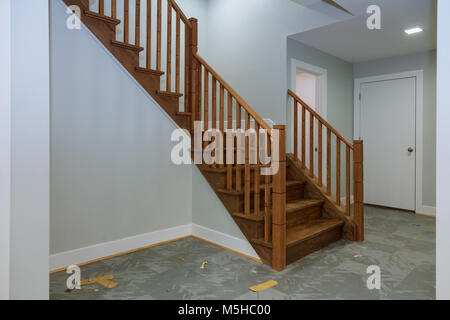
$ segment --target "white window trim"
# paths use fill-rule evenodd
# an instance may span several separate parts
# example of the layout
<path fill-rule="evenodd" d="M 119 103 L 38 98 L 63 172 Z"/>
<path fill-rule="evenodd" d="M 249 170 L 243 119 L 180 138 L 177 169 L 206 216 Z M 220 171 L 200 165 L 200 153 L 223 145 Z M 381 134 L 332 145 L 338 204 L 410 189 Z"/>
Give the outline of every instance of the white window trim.
<path fill-rule="evenodd" d="M 361 116 L 360 93 L 361 84 L 379 81 L 395 80 L 398 79 L 416 77 L 416 154 L 416 174 L 415 199 L 416 213 L 435 214 L 435 207 L 425 206 L 423 204 L 423 89 L 423 70 L 416 70 L 414 71 L 399 73 L 387 74 L 376 76 L 359 78 L 355 79 L 354 89 L 354 139 L 357 140 L 361 138 Z"/>

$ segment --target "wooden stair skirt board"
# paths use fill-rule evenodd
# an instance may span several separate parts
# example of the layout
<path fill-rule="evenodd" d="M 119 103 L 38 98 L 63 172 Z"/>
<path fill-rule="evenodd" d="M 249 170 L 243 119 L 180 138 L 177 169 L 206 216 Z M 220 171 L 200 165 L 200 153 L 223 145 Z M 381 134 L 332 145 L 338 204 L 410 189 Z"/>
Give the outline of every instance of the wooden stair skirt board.
<path fill-rule="evenodd" d="M 214 119 L 210 122 L 204 121 L 205 130 L 216 128 L 223 132 L 227 129 L 265 129 L 268 135 L 272 135 L 273 130 L 278 130 L 280 139 L 278 160 L 279 170 L 271 176 L 261 176 L 261 165 L 249 165 L 249 139 L 245 138 L 245 165 L 228 164 L 198 165 L 201 172 L 263 262 L 278 270 L 283 270 L 287 263 L 291 263 L 340 239 L 362 240 L 362 142 L 353 146 L 316 114 L 312 115 L 324 126 L 347 146 L 347 156 L 350 151 L 355 151 L 355 183 L 359 183 L 355 193 L 355 219 L 350 216 L 336 199 L 308 173 L 305 163 L 300 163 L 297 147 L 293 155 L 285 155 L 286 127 L 281 125 L 268 126 L 262 119 L 197 52 L 198 42 L 198 25 L 196 19 L 186 17 L 174 0 L 158 0 L 157 5 L 156 23 L 149 21 L 141 24 L 142 9 L 141 4 L 144 0 L 134 2 L 135 10 L 129 10 L 130 3 L 126 0 L 123 14 L 117 14 L 116 1 L 112 1 L 111 16 L 105 14 L 104 1 L 100 0 L 98 12 L 91 12 L 88 0 L 62 0 L 68 5 L 78 5 L 82 11 L 81 19 L 84 24 L 180 127 L 192 133 L 194 121 Z M 123 40 L 116 39 L 116 27 L 123 22 Z M 302 104 L 304 112 L 311 109 L 290 91 L 297 105 Z M 130 12 L 141 13 L 134 18 L 135 25 L 130 25 Z M 349 157 L 347 157 L 347 193 L 349 190 Z M 135 41 L 131 43 L 129 37 L 131 27 L 135 32 Z M 167 12 L 162 12 L 162 1 L 167 1 Z M 139 65 L 141 56 L 145 56 L 146 66 Z M 146 41 L 142 44 L 140 34 L 146 34 Z M 261 147 L 258 139 L 256 149 L 259 156 Z M 163 51 L 166 56 L 163 66 L 162 55 Z M 186 35 L 181 43 L 181 32 Z M 181 84 L 181 74 L 186 81 Z M 148 10 L 146 16 L 154 16 Z M 294 133 L 299 134 L 296 125 Z M 319 135 L 319 145 L 323 141 Z M 123 16 L 123 21 L 116 19 Z M 164 32 L 168 37 L 161 37 Z M 311 139 L 314 133 L 310 131 Z"/>

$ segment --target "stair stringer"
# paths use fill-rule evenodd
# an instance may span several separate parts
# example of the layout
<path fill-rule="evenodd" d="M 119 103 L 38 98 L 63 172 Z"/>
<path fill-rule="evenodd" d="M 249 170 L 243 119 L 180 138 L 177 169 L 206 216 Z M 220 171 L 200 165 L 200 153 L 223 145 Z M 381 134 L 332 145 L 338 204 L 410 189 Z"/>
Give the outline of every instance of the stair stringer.
<path fill-rule="evenodd" d="M 343 231 L 343 237 L 348 240 L 355 241 L 356 229 L 356 224 L 352 221 L 350 216 L 346 215 L 344 208 L 336 205 L 334 198 L 327 195 L 324 187 L 319 187 L 317 181 L 309 175 L 309 171 L 302 169 L 301 162 L 297 159 L 295 159 L 293 154 L 287 154 L 286 156 L 289 167 L 286 175 L 305 182 L 306 182 L 305 192 L 308 196 L 308 198 L 321 200 L 325 201 L 322 207 L 322 216 L 332 218 L 336 218 L 341 220 L 344 222 Z"/>
<path fill-rule="evenodd" d="M 81 20 L 86 27 L 93 33 L 104 46 L 122 65 L 131 75 L 152 97 L 181 128 L 187 128 L 191 124 L 187 121 L 185 116 L 179 115 L 179 97 L 168 97 L 164 95 L 158 94 L 160 87 L 160 76 L 162 75 L 141 72 L 136 69 L 139 67 L 139 53 L 119 46 L 113 45 L 111 41 L 116 39 L 115 33 L 110 24 L 103 20 L 86 15 L 85 12 L 89 11 L 89 0 L 62 0 L 67 6 L 76 5 L 80 7 L 81 11 Z"/>
<path fill-rule="evenodd" d="M 86 27 L 92 32 L 103 45 L 121 64 L 129 73 L 152 97 L 156 102 L 170 117 L 180 128 L 189 130 L 190 126 L 190 117 L 180 114 L 179 109 L 179 96 L 169 96 L 163 93 L 159 93 L 161 81 L 158 74 L 139 71 L 139 53 L 121 46 L 113 45 L 111 40 L 115 40 L 115 31 L 109 22 L 86 14 L 89 10 L 89 0 L 62 0 L 67 6 L 76 5 L 80 7 L 81 11 L 81 20 Z M 253 248 L 260 258 L 263 263 L 271 265 L 272 259 L 272 249 L 254 243 L 252 239 L 257 238 L 259 234 L 263 229 L 263 220 L 257 221 L 250 219 L 234 216 L 227 200 L 223 194 L 219 194 L 213 186 L 211 181 L 202 169 L 202 165 L 196 165 L 203 176 L 213 190 L 245 237 L 248 242 Z"/>

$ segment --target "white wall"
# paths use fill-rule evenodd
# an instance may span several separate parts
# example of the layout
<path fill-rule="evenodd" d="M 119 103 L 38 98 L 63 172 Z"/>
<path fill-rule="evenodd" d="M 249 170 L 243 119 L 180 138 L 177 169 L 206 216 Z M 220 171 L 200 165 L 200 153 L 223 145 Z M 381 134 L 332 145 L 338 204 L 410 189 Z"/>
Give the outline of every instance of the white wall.
<path fill-rule="evenodd" d="M 450 62 L 448 58 L 450 55 L 450 40 L 448 35 L 450 31 L 450 2 L 446 0 L 438 0 L 438 40 L 437 44 L 438 48 L 437 59 L 437 173 L 437 249 L 437 262 L 436 266 L 437 278 L 437 299 L 450 299 L 450 251 L 448 245 L 450 241 L 450 201 L 449 193 L 450 169 L 449 163 L 450 157 L 450 127 L 449 123 L 450 115 L 450 109 L 448 103 L 450 100 L 450 83 L 449 79 L 450 69 Z"/>
<path fill-rule="evenodd" d="M 5 0 L 0 2 L 0 37 L 3 43 L 3 47 L 0 51 L 0 83 L 0 300 L 9 299 L 10 281 L 10 219 L 11 209 L 10 205 L 11 195 L 11 0 Z"/>
<path fill-rule="evenodd" d="M 416 70 L 423 70 L 424 76 L 423 120 L 423 178 L 422 190 L 423 206 L 434 208 L 436 204 L 436 111 L 436 50 L 408 55 L 358 63 L 354 65 L 354 74 L 355 78 L 367 77 L 394 73 L 398 73 Z"/>
<path fill-rule="evenodd" d="M 49 67 L 49 0 L 14 0 L 12 4 L 12 146 L 12 178 L 11 251 L 11 299 L 48 299 L 49 291 L 48 259 L 49 255 L 49 129 L 50 92 Z"/>
<path fill-rule="evenodd" d="M 269 118 L 278 123 L 286 123 L 286 101 L 287 97 L 286 54 L 287 50 L 286 40 L 287 36 L 331 23 L 334 19 L 299 5 L 291 1 L 269 0 L 208 0 L 208 18 L 210 22 L 208 30 L 208 50 L 200 52 L 216 70 L 250 105 L 263 118 Z"/>
<path fill-rule="evenodd" d="M 55 254 L 191 223 L 192 219 L 192 166 L 175 166 L 170 159 L 173 144 L 170 139 L 172 131 L 177 127 L 157 104 L 134 80 L 85 27 L 80 30 L 69 30 L 65 27 L 66 13 L 61 1 L 52 1 L 51 14 L 52 89 L 51 93 L 52 103 L 51 226 L 51 253 Z"/>

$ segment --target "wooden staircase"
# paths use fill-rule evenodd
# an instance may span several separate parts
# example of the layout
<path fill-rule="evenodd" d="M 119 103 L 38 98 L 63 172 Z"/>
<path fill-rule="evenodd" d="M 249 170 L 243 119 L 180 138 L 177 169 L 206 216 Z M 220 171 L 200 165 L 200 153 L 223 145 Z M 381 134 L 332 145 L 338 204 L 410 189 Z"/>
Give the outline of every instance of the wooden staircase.
<path fill-rule="evenodd" d="M 294 103 L 294 154 L 286 154 L 286 127 L 282 125 L 269 126 L 258 115 L 197 52 L 197 20 L 193 18 L 188 19 L 173 0 L 132 0 L 136 13 L 132 28 L 136 40 L 130 44 L 130 0 L 123 0 L 123 22 L 118 17 L 118 0 L 99 0 L 98 11 L 93 13 L 89 5 L 89 0 L 63 0 L 67 6 L 77 5 L 81 10 L 81 20 L 139 83 L 181 128 L 186 129 L 194 137 L 195 124 L 200 123 L 202 134 L 211 131 L 215 141 L 225 140 L 214 153 L 214 161 L 210 164 L 197 164 L 200 170 L 234 220 L 260 257 L 263 262 L 280 272 L 287 265 L 342 238 L 359 241 L 363 240 L 362 175 L 362 142 L 350 143 L 292 92 L 287 92 Z M 346 147 L 345 207 L 341 202 L 341 170 L 335 170 L 335 190 L 332 194 L 332 134 L 335 138 L 336 162 L 335 168 L 341 168 L 341 143 Z M 201 141 L 192 140 L 192 157 L 196 159 L 202 156 L 206 146 L 201 135 Z M 323 128 L 327 138 L 326 177 L 323 177 L 322 136 Z M 225 139 L 225 130 L 249 132 L 239 143 L 239 138 Z M 318 173 L 315 177 L 314 156 L 306 164 L 307 140 L 309 140 L 309 154 L 317 155 Z M 219 158 L 231 141 L 233 149 L 223 162 Z M 123 39 L 118 39 L 116 31 L 120 24 L 123 28 Z M 263 169 L 268 169 L 273 164 L 277 169 L 263 175 Z M 309 138 L 306 133 L 306 115 L 309 115 Z M 318 135 L 318 152 L 314 151 L 316 130 Z M 146 15 L 146 25 L 141 25 L 141 15 Z M 140 65 L 140 54 L 145 56 L 145 65 Z M 354 202 L 352 206 L 350 194 L 353 186 Z M 263 154 L 270 161 L 262 163 Z M 156 19 L 156 30 L 152 29 L 154 19 Z M 162 34 L 167 34 L 164 46 Z M 180 97 L 184 97 L 184 105 L 180 104 Z M 353 163 L 353 182 L 350 170 Z M 106 14 L 106 4 L 111 7 Z M 140 40 L 145 32 L 145 41 Z M 161 58 L 165 52 L 165 61 Z M 350 156 L 353 152 L 353 162 Z"/>

